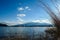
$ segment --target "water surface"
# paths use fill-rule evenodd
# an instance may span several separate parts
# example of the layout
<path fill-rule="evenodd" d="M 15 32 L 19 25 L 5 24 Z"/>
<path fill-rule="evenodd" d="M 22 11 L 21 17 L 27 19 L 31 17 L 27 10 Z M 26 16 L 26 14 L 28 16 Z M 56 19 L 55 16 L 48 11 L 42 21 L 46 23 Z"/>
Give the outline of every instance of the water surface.
<path fill-rule="evenodd" d="M 38 34 L 38 32 L 43 32 L 48 28 L 46 27 L 0 27 L 0 36 L 4 36 L 13 35 L 18 33 L 18 35 L 22 34 L 21 35 L 25 33 L 30 34 L 28 35 L 32 35 L 34 31 L 34 34 Z"/>

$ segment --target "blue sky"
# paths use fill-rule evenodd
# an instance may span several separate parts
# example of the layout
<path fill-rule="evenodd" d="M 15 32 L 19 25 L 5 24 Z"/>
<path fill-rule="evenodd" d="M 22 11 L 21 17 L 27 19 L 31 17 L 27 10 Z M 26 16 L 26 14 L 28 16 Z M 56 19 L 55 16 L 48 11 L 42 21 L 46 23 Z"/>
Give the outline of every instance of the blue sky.
<path fill-rule="evenodd" d="M 40 5 L 39 7 L 40 4 L 38 0 L 0 0 L 0 22 L 6 22 L 4 21 L 9 22 L 22 22 L 20 23 L 25 22 L 30 22 L 34 20 L 38 20 L 39 23 L 39 20 L 43 20 L 50 19 L 50 17 L 44 10 Z M 51 0 L 42 0 L 43 2 L 48 3 L 51 8 L 55 10 L 55 13 L 56 11 L 51 2 Z"/>

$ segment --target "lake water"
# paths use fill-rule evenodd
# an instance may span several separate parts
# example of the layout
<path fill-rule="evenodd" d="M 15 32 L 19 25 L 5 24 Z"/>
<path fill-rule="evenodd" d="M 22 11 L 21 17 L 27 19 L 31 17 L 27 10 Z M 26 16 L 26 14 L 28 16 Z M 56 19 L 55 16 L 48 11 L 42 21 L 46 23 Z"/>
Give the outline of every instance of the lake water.
<path fill-rule="evenodd" d="M 22 34 L 21 35 L 24 33 L 28 33 L 26 34 L 32 35 L 34 31 L 34 34 L 38 34 L 38 32 L 43 32 L 48 28 L 46 27 L 0 27 L 0 36 L 3 36 L 14 35 L 18 33 L 18 35 Z"/>

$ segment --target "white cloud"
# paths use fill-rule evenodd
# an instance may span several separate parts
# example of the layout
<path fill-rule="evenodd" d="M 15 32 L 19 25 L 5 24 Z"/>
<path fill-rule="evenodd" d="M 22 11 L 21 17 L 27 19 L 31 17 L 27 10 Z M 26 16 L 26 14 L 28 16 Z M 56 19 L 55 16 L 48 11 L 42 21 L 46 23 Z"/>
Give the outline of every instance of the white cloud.
<path fill-rule="evenodd" d="M 31 22 L 39 22 L 40 23 L 42 21 L 38 20 L 34 20 Z"/>
<path fill-rule="evenodd" d="M 25 9 L 28 9 L 30 7 L 26 6 Z"/>
<path fill-rule="evenodd" d="M 26 6 L 25 9 L 30 10 L 31 10 L 29 6 Z"/>
<path fill-rule="evenodd" d="M 28 10 L 32 10 L 28 7 L 30 6 L 26 6 L 23 8 L 24 7 L 20 7 L 19 6 L 18 11 Z"/>
<path fill-rule="evenodd" d="M 15 21 L 4 21 L 5 23 L 6 24 L 10 26 L 11 25 L 22 24 L 24 23 L 24 20 L 18 17 L 17 16 L 17 20 Z"/>
<path fill-rule="evenodd" d="M 25 14 L 17 14 L 17 21 L 19 24 L 23 24 L 24 22 L 25 21 L 21 18 L 27 15 Z"/>
<path fill-rule="evenodd" d="M 21 7 L 17 9 L 20 11 L 23 11 L 25 9 Z"/>
<path fill-rule="evenodd" d="M 22 17 L 26 16 L 26 14 L 17 14 L 17 16 Z"/>
<path fill-rule="evenodd" d="M 18 20 L 17 21 L 18 24 L 23 24 L 25 22 Z"/>
<path fill-rule="evenodd" d="M 19 17 L 17 17 L 18 20 L 16 21 L 20 24 L 23 24 L 24 22 L 24 20 Z"/>
<path fill-rule="evenodd" d="M 9 26 L 19 24 L 23 24 L 24 22 L 24 20 L 20 18 L 19 17 L 17 21 L 5 21 L 5 25 L 6 24 Z"/>
<path fill-rule="evenodd" d="M 32 9 L 27 9 L 30 10 Z"/>
<path fill-rule="evenodd" d="M 17 17 L 18 21 L 19 21 L 23 22 L 24 20 L 19 17 Z"/>
<path fill-rule="evenodd" d="M 57 7 L 59 10 L 60 12 L 60 4 L 57 3 L 58 7 Z"/>
<path fill-rule="evenodd" d="M 19 24 L 15 21 L 16 22 L 13 21 L 5 21 L 6 24 L 10 26 L 11 25 Z"/>
<path fill-rule="evenodd" d="M 44 23 L 48 23 L 51 24 L 51 23 L 52 22 L 47 19 L 43 20 L 33 20 L 32 22 Z"/>
<path fill-rule="evenodd" d="M 43 22 L 48 23 L 52 24 L 50 23 L 52 22 L 47 19 L 43 20 L 41 21 Z"/>

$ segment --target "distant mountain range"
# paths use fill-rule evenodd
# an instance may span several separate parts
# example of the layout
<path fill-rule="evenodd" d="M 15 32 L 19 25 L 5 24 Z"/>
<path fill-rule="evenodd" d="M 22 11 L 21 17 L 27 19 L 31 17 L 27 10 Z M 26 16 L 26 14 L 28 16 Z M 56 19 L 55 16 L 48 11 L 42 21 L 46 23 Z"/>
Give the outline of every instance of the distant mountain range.
<path fill-rule="evenodd" d="M 0 26 L 11 27 L 52 27 L 52 24 L 46 23 L 39 23 L 35 22 L 37 23 L 33 22 L 28 22 L 30 23 L 18 24 L 9 26 L 6 24 L 0 23 Z"/>
<path fill-rule="evenodd" d="M 44 23 L 38 23 L 30 22 L 28 23 L 21 24 L 13 25 L 13 27 L 52 27 L 52 24 Z"/>

